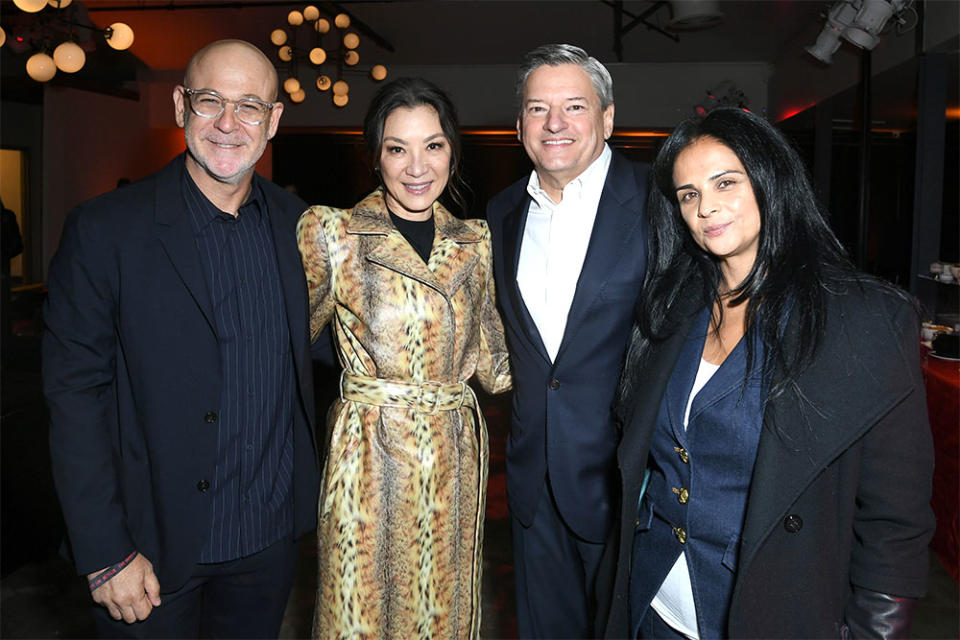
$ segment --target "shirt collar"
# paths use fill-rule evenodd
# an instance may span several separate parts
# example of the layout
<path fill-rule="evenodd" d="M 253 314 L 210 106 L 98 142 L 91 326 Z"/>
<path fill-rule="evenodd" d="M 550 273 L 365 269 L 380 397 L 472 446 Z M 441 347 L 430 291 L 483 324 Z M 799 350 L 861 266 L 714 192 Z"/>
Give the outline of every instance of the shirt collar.
<path fill-rule="evenodd" d="M 568 183 L 563 190 L 563 201 L 570 197 L 589 197 L 596 193 L 598 199 L 604 183 L 612 156 L 612 152 L 608 144 L 604 143 L 601 153 L 582 173 Z M 552 212 L 558 206 L 541 187 L 539 177 L 536 170 L 532 170 L 527 187 L 527 192 L 543 210 Z"/>
<path fill-rule="evenodd" d="M 260 222 L 266 209 L 265 197 L 259 183 L 259 177 L 254 173 L 250 191 L 246 200 L 239 209 L 237 218 L 221 210 L 208 199 L 195 182 L 184 164 L 182 171 L 183 188 L 188 192 L 187 196 L 188 206 L 193 213 L 196 233 L 200 233 L 212 222 L 219 217 L 229 221 L 237 220 L 242 216 L 250 216 L 254 222 Z"/>

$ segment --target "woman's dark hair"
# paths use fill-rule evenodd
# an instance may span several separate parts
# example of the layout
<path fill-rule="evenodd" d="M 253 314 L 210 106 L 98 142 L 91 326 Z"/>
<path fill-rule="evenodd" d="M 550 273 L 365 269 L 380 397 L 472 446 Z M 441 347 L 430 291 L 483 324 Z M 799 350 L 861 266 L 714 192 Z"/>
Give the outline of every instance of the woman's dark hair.
<path fill-rule="evenodd" d="M 648 239 L 650 258 L 617 399 L 619 416 L 624 419 L 636 391 L 640 388 L 644 360 L 652 345 L 669 337 L 678 322 L 676 304 L 683 289 L 700 286 L 700 309 L 718 300 L 722 281 L 717 260 L 695 243 L 681 215 L 672 176 L 678 154 L 698 140 L 709 137 L 732 149 L 747 172 L 760 213 L 761 227 L 756 261 L 745 280 L 731 292 L 732 304 L 746 304 L 747 333 L 760 339 L 764 348 L 763 373 L 771 374 L 775 364 L 784 374 L 771 385 L 768 398 L 781 394 L 811 361 L 824 335 L 825 295 L 828 286 L 860 280 L 843 247 L 826 222 L 800 157 L 783 135 L 763 118 L 740 109 L 724 108 L 682 122 L 663 144 L 653 165 L 651 190 L 646 210 L 651 231 Z M 746 340 L 748 371 L 753 365 L 753 340 Z M 784 332 L 788 311 L 798 331 Z"/>
<path fill-rule="evenodd" d="M 455 107 L 446 93 L 431 82 L 421 78 L 400 78 L 387 84 L 379 89 L 368 108 L 364 121 L 364 138 L 371 157 L 372 165 L 379 178 L 379 164 L 381 155 L 384 125 L 389 115 L 397 108 L 413 108 L 419 106 L 429 106 L 436 111 L 443 131 L 450 145 L 451 151 L 449 180 L 447 186 L 450 197 L 462 212 L 466 212 L 465 194 L 467 187 L 460 173 L 462 148 L 457 117 Z"/>

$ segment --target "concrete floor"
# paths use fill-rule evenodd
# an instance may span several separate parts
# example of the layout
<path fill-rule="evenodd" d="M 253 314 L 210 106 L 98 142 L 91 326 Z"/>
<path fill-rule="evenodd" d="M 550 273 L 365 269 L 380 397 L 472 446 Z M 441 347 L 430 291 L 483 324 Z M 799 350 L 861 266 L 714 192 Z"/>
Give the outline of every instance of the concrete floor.
<path fill-rule="evenodd" d="M 39 385 L 38 339 L 26 335 L 4 349 L 2 385 L 2 440 L 0 444 L 2 528 L 0 623 L 0 638 L 91 638 L 94 634 L 85 584 L 56 552 L 62 533 L 62 523 L 50 479 L 44 410 Z M 503 458 L 509 409 L 504 398 L 483 402 L 491 433 L 491 453 L 484 549 L 482 637 L 487 638 L 516 638 L 510 532 L 506 503 Z M 912 637 L 926 639 L 958 638 L 960 634 L 960 603 L 957 585 L 931 553 L 928 594 L 920 603 L 914 623 Z M 316 582 L 314 537 L 307 537 L 301 543 L 301 561 L 281 632 L 281 638 L 309 638 Z"/>

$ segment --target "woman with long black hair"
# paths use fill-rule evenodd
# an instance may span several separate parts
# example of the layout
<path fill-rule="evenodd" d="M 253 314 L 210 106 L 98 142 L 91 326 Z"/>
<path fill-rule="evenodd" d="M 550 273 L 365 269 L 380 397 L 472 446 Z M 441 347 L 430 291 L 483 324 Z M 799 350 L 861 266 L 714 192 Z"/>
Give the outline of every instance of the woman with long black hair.
<path fill-rule="evenodd" d="M 474 377 L 489 394 L 507 390 L 512 382 L 502 324 L 496 308 L 489 231 L 484 221 L 454 217 L 439 201 L 446 192 L 461 208 L 460 139 L 454 106 L 445 92 L 422 78 L 401 78 L 382 87 L 371 101 L 364 123 L 364 135 L 380 186 L 349 210 L 315 205 L 304 213 L 298 225 L 299 245 L 307 277 L 313 338 L 330 324 L 343 371 L 338 398 L 328 414 L 327 454 L 320 494 L 318 536 L 318 593 L 313 632 L 315 638 L 430 638 L 471 639 L 479 637 L 481 561 L 488 456 L 487 429 L 468 381 Z"/>
<path fill-rule="evenodd" d="M 782 135 L 761 117 L 736 109 L 722 109 L 682 123 L 663 145 L 653 169 L 655 183 L 647 209 L 651 230 L 650 262 L 616 402 L 624 430 L 618 456 L 624 486 L 613 603 L 606 635 L 636 638 L 792 637 L 796 638 L 905 637 L 914 599 L 924 594 L 928 543 L 934 525 L 930 504 L 932 449 L 920 363 L 918 315 L 910 298 L 893 287 L 854 269 L 821 213 L 800 159 Z"/>

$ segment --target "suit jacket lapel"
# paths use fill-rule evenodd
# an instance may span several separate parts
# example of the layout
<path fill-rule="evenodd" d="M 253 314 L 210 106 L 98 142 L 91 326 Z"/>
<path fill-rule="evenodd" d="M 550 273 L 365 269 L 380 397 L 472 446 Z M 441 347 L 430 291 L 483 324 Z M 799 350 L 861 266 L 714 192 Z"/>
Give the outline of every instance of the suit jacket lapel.
<path fill-rule="evenodd" d="M 282 205 L 270 195 L 270 190 L 260 185 L 266 204 L 267 214 L 270 221 L 288 326 L 294 347 L 293 352 L 298 376 L 306 360 L 309 349 L 309 337 L 305 340 L 299 337 L 309 335 L 308 322 L 308 307 L 305 277 L 296 240 L 295 226 L 298 212 L 285 211 Z M 264 180 L 258 175 L 254 174 L 254 181 Z"/>
<path fill-rule="evenodd" d="M 581 327 L 593 300 L 600 294 L 610 274 L 614 272 L 619 261 L 626 252 L 644 252 L 643 236 L 640 232 L 642 224 L 643 190 L 637 179 L 631 162 L 614 152 L 598 206 L 596 218 L 573 300 L 568 315 L 563 339 L 557 355 L 558 361 Z"/>
<path fill-rule="evenodd" d="M 182 180 L 186 179 L 183 154 L 166 166 L 158 176 L 155 203 L 155 218 L 158 236 L 163 247 L 181 279 L 202 311 L 212 330 L 216 333 L 216 326 L 209 294 L 201 265 L 193 229 L 188 216 L 187 205 L 182 196 Z"/>
<path fill-rule="evenodd" d="M 699 369 L 709 317 L 709 310 L 704 309 L 694 315 L 685 333 L 685 339 L 677 358 L 677 362 L 669 375 L 665 395 L 670 426 L 676 438 L 685 446 L 688 441 L 686 431 L 683 424 L 686 405 Z"/>
<path fill-rule="evenodd" d="M 529 207 L 530 199 L 524 190 L 523 195 L 514 209 L 503 220 L 504 256 L 505 273 L 503 280 L 507 285 L 507 290 L 503 296 L 512 308 L 513 315 L 518 318 L 527 338 L 544 360 L 549 363 L 550 359 L 536 325 L 523 300 L 517 281 L 519 260 L 523 234 Z"/>
<path fill-rule="evenodd" d="M 699 286 L 692 285 L 686 288 L 684 297 L 677 302 L 673 316 L 676 320 L 676 330 L 664 341 L 651 347 L 641 370 L 650 374 L 638 390 L 631 414 L 625 424 L 618 455 L 624 475 L 625 482 L 637 481 L 645 468 L 652 430 L 664 395 L 682 350 L 689 342 L 688 337 L 691 328 L 697 317 L 696 308 L 699 304 Z"/>

